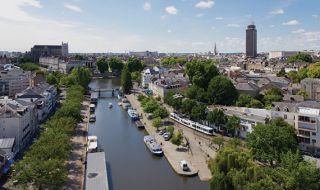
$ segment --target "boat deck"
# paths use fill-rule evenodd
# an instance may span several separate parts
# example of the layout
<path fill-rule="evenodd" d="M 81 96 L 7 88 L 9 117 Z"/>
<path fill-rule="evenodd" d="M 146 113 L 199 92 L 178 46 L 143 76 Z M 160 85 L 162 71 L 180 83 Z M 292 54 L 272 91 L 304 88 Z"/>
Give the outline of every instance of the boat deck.
<path fill-rule="evenodd" d="M 108 179 L 106 166 L 105 153 L 103 152 L 98 152 L 96 153 L 88 153 L 87 160 L 86 178 L 85 185 L 85 190 L 109 190 Z"/>

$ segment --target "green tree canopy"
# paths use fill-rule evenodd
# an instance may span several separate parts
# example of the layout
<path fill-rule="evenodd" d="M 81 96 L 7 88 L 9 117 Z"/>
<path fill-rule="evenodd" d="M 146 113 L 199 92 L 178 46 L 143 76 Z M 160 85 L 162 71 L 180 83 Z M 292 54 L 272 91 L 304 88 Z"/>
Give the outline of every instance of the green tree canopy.
<path fill-rule="evenodd" d="M 313 64 L 308 67 L 308 71 L 307 74 L 309 78 L 320 78 L 320 62 L 316 62 L 318 63 Z"/>
<path fill-rule="evenodd" d="M 226 105 L 230 105 L 234 104 L 238 96 L 237 91 L 232 82 L 227 78 L 223 76 L 217 76 L 211 80 L 208 88 L 208 92 L 210 96 L 210 102 L 214 104 Z"/>
<path fill-rule="evenodd" d="M 140 59 L 136 57 L 130 57 L 127 61 L 128 68 L 130 72 L 134 72 L 137 71 L 141 72 L 143 70 L 144 66 L 141 59 Z"/>
<path fill-rule="evenodd" d="M 312 63 L 313 60 L 311 55 L 306 53 L 299 53 L 295 55 L 288 58 L 286 62 L 288 63 L 301 62 L 305 62 Z"/>
<path fill-rule="evenodd" d="M 216 67 L 214 62 L 210 60 L 194 60 L 186 63 L 186 72 L 189 77 L 189 78 L 193 85 L 197 85 L 196 86 L 204 89 L 205 91 L 208 87 L 209 83 L 211 80 L 213 78 L 218 75 L 219 75 L 219 72 L 217 68 Z"/>
<path fill-rule="evenodd" d="M 22 69 L 26 71 L 35 71 L 40 70 L 40 66 L 38 64 L 30 63 L 26 63 L 19 65 L 21 69 Z"/>
<path fill-rule="evenodd" d="M 100 72 L 100 73 L 104 73 L 108 70 L 109 66 L 107 60 L 104 58 L 99 59 L 96 63 L 97 67 Z"/>
<path fill-rule="evenodd" d="M 117 71 L 121 72 L 124 66 L 124 64 L 122 60 L 116 57 L 112 57 L 108 59 L 107 62 L 110 67 L 112 70 L 113 71 Z"/>
<path fill-rule="evenodd" d="M 222 125 L 226 123 L 227 119 L 223 111 L 224 110 L 218 109 L 217 108 L 212 111 L 208 112 L 207 116 L 207 120 L 211 123 L 218 125 Z"/>
<path fill-rule="evenodd" d="M 133 86 L 130 72 L 127 65 L 123 68 L 123 69 L 121 73 L 121 85 L 122 89 L 125 94 L 129 93 Z"/>
<path fill-rule="evenodd" d="M 260 160 L 258 161 L 267 162 L 271 165 L 273 165 L 274 161 L 279 162 L 281 153 L 289 151 L 295 151 L 297 148 L 297 141 L 295 132 L 294 127 L 290 125 L 280 118 L 276 118 L 278 119 L 273 120 L 268 124 L 259 124 L 255 126 L 253 132 L 249 134 L 246 140 L 249 148 L 251 148 L 254 158 Z"/>
<path fill-rule="evenodd" d="M 246 94 L 240 94 L 237 101 L 236 102 L 236 106 L 243 107 L 248 107 L 250 104 L 252 100 L 252 97 L 250 95 Z"/>

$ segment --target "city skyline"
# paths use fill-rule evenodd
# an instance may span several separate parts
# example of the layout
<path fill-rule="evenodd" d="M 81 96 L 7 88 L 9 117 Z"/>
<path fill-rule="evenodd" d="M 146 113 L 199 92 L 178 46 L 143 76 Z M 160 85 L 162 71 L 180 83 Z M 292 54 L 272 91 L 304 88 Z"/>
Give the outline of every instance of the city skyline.
<path fill-rule="evenodd" d="M 161 1 L 157 0 L 117 1 L 107 1 L 98 0 L 94 2 L 85 0 L 54 1 L 32 0 L 5 0 L 0 9 L 0 22 L 2 30 L 0 50 L 17 51 L 29 51 L 34 44 L 59 44 L 63 41 L 70 43 L 70 52 L 117 52 L 142 51 L 146 50 L 164 52 L 202 52 L 213 51 L 215 42 L 220 53 L 245 52 L 245 30 L 247 25 L 254 21 L 258 29 L 258 52 L 264 52 L 276 50 L 293 50 L 320 49 L 320 14 L 317 8 L 320 3 L 315 0 L 311 0 L 307 2 L 300 0 L 273 0 L 266 2 L 261 2 L 257 5 L 254 0 L 245 0 L 240 2 L 233 0 L 201 0 L 179 0 L 171 1 L 167 0 Z"/>

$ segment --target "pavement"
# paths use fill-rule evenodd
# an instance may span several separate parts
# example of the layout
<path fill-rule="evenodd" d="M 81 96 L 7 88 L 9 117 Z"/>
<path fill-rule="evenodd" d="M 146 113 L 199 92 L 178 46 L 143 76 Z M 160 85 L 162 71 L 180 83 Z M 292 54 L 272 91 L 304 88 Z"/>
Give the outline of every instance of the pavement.
<path fill-rule="evenodd" d="M 211 146 L 211 137 L 205 135 L 183 126 L 176 123 L 174 124 L 175 130 L 182 130 L 185 138 L 188 139 L 189 145 L 189 150 L 183 151 L 177 151 L 177 146 L 172 144 L 170 141 L 166 141 L 156 132 L 156 128 L 152 127 L 152 120 L 147 120 L 146 114 L 143 111 L 139 101 L 137 100 L 136 96 L 131 94 L 132 95 L 126 95 L 131 104 L 133 108 L 137 109 L 138 112 L 143 114 L 143 118 L 141 120 L 144 124 L 146 129 L 149 134 L 155 136 L 158 143 L 162 144 L 162 148 L 165 156 L 172 167 L 176 173 L 186 176 L 190 175 L 190 176 L 198 174 L 201 181 L 206 181 L 210 180 L 212 176 L 210 171 L 208 167 L 208 161 L 210 158 L 214 158 L 216 154 L 215 150 Z M 181 160 L 186 160 L 189 166 L 190 170 L 189 172 L 185 172 L 181 170 L 180 163 Z"/>
<path fill-rule="evenodd" d="M 89 108 L 90 102 L 88 98 L 87 99 L 86 97 L 82 103 L 81 113 L 83 117 L 83 122 L 77 124 L 75 131 L 75 135 L 72 137 L 71 141 L 73 149 L 72 150 L 70 154 L 70 159 L 67 161 L 66 166 L 68 173 L 68 180 L 64 188 L 62 189 L 68 190 L 83 189 L 84 185 L 85 167 L 84 161 L 86 160 L 86 146 L 87 140 L 88 122 Z"/>

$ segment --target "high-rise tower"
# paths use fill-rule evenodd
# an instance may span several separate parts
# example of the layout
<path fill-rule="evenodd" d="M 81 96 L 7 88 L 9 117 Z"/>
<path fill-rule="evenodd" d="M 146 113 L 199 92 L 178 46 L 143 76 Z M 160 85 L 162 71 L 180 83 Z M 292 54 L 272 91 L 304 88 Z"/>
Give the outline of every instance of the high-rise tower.
<path fill-rule="evenodd" d="M 246 30 L 246 57 L 255 58 L 257 55 L 257 32 L 256 27 L 253 22 L 252 24 L 248 25 L 247 29 Z"/>
<path fill-rule="evenodd" d="M 217 56 L 218 54 L 218 52 L 217 47 L 215 42 L 214 51 L 214 56 Z"/>

